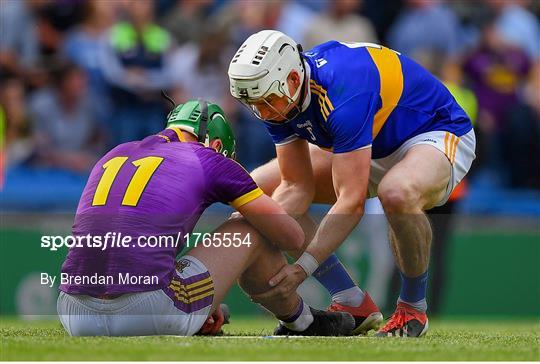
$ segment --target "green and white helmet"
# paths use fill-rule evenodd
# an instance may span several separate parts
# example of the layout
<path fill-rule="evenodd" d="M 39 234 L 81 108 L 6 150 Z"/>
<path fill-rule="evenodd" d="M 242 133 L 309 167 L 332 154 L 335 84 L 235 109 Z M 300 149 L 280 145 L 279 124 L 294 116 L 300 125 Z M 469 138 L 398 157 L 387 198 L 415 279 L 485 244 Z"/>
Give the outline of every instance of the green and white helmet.
<path fill-rule="evenodd" d="M 235 146 L 236 148 L 235 138 L 231 127 L 222 109 L 216 104 L 208 102 L 204 100 L 190 100 L 177 106 L 167 115 L 167 128 L 171 128 L 175 127 L 192 134 L 197 137 L 198 141 L 208 147 L 210 142 L 216 138 L 221 140 L 222 146 L 218 152 L 232 159 L 236 159 L 236 155 Z"/>

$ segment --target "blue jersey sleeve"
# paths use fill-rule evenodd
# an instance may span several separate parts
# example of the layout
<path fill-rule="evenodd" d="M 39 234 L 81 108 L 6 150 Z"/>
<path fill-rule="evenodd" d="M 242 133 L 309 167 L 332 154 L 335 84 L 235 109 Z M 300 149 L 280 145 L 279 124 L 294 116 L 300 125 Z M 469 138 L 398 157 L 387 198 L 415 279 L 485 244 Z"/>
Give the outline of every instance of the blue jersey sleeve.
<path fill-rule="evenodd" d="M 374 116 L 377 111 L 380 104 L 380 100 L 379 95 L 372 93 L 364 93 L 353 96 L 331 112 L 328 122 L 333 139 L 333 153 L 343 153 L 369 146 L 372 142 L 372 133 Z"/>
<path fill-rule="evenodd" d="M 288 123 L 280 124 L 272 124 L 264 121 L 264 123 L 268 131 L 271 136 L 273 141 L 275 145 L 285 144 L 298 138 L 292 127 Z"/>

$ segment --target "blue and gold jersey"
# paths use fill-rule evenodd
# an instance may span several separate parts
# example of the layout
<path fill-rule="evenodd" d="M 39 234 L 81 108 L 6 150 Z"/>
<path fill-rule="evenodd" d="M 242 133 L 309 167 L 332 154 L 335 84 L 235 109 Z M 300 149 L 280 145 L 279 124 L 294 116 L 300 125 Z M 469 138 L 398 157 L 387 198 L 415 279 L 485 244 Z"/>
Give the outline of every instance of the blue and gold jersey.
<path fill-rule="evenodd" d="M 284 144 L 296 138 L 301 138 L 335 153 L 342 153 L 371 146 L 373 159 L 386 157 L 411 137 L 430 131 L 447 131 L 459 137 L 471 130 L 472 126 L 471 121 L 444 85 L 426 70 L 411 59 L 385 47 L 366 43 L 345 43 L 332 41 L 322 44 L 303 54 L 309 67 L 310 97 L 309 106 L 293 120 L 283 124 L 265 123 L 275 144 Z"/>

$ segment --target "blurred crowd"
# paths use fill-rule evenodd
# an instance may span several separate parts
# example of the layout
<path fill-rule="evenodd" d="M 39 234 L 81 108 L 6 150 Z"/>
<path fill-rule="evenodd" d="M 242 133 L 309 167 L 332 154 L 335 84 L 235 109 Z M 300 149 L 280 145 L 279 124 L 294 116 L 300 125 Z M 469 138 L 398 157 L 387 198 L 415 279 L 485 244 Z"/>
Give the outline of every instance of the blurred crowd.
<path fill-rule="evenodd" d="M 425 66 L 445 83 L 475 123 L 478 141 L 477 160 L 471 175 L 481 170 L 492 183 L 509 188 L 540 189 L 540 1 L 526 0 L 251 0 L 0 0 L 0 117 L 3 183 L 9 183 L 9 171 L 51 169 L 84 175 L 106 150 L 119 143 L 142 138 L 163 128 L 170 106 L 159 94 L 166 89 L 177 103 L 199 96 L 220 104 L 233 122 L 238 142 L 238 158 L 249 169 L 274 157 L 273 146 L 261 123 L 255 121 L 228 93 L 227 66 L 236 48 L 251 34 L 262 29 L 278 29 L 290 35 L 306 49 L 328 40 L 380 43 L 409 56 Z"/>

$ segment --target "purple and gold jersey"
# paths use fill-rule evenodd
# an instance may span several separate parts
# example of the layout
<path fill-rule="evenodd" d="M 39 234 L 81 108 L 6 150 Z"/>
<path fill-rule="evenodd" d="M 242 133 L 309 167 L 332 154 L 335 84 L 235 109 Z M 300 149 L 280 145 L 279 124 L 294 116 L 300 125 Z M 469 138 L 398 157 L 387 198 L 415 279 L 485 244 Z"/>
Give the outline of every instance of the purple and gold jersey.
<path fill-rule="evenodd" d="M 88 235 L 105 237 L 107 233 L 132 237 L 130 247 L 116 246 L 104 249 L 85 246 L 75 246 L 70 249 L 61 273 L 71 276 L 83 276 L 116 277 L 120 274 L 159 277 L 158 283 L 149 284 L 143 283 L 127 284 L 118 281 L 113 284 L 84 285 L 80 284 L 63 284 L 59 288 L 66 293 L 97 296 L 146 291 L 162 288 L 170 282 L 175 266 L 175 258 L 184 245 L 155 247 L 141 246 L 135 243 L 140 236 L 183 236 L 192 231 L 199 218 L 206 208 L 217 201 L 237 208 L 263 194 L 245 169 L 234 161 L 196 142 L 181 142 L 182 134 L 178 129 L 166 129 L 159 134 L 150 136 L 141 141 L 129 142 L 118 146 L 108 153 L 94 166 L 79 203 L 72 232 L 75 237 Z"/>
<path fill-rule="evenodd" d="M 309 93 L 311 99 L 308 107 L 292 121 L 283 124 L 265 123 L 276 145 L 284 144 L 297 138 L 301 138 L 324 149 L 331 150 L 335 153 L 343 153 L 372 146 L 372 159 L 382 158 L 389 155 L 410 138 L 429 131 L 447 131 L 459 137 L 470 131 L 472 127 L 471 121 L 444 85 L 416 62 L 399 53 L 375 44 L 363 43 L 345 43 L 331 41 L 317 46 L 304 54 L 310 78 Z"/>

